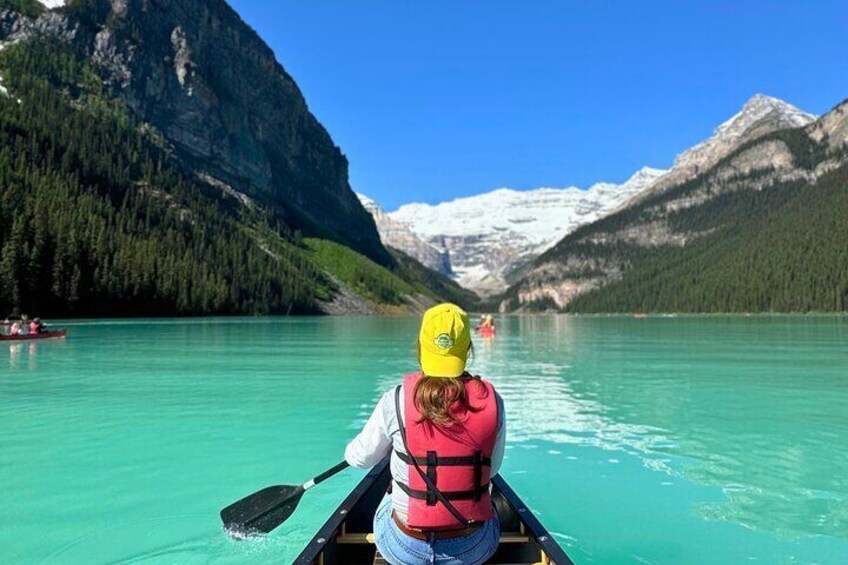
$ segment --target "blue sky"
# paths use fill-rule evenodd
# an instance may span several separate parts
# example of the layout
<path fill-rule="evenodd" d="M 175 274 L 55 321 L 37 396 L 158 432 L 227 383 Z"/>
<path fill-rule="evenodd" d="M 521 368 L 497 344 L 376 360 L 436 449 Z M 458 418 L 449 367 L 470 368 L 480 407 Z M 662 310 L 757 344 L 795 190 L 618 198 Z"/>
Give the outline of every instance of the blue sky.
<path fill-rule="evenodd" d="M 848 2 L 752 1 L 655 2 L 647 1 L 458 1 L 229 0 L 236 10 L 269 44 L 303 91 L 310 108 L 349 158 L 352 188 L 370 195 L 389 210 L 410 201 L 436 202 L 506 186 L 523 190 L 543 186 L 587 186 L 598 181 L 621 182 L 643 166 L 670 167 L 675 155 L 708 136 L 716 125 L 735 113 L 755 92 L 780 97 L 812 113 L 824 113 L 848 95 Z"/>

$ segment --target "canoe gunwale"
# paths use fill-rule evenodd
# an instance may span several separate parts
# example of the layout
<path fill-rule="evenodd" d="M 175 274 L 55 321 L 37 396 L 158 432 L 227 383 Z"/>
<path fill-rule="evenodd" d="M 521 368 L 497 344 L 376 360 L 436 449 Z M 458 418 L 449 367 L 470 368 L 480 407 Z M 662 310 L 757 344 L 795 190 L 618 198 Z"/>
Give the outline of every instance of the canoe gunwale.
<path fill-rule="evenodd" d="M 322 560 L 322 553 L 336 543 L 336 537 L 348 519 L 352 517 L 358 503 L 380 482 L 388 482 L 389 459 L 387 458 L 371 469 L 368 473 L 356 486 L 328 519 L 293 562 L 294 565 L 311 565 L 315 563 L 326 563 Z M 534 514 L 500 475 L 491 478 L 495 491 L 507 502 L 516 518 L 523 526 L 523 533 L 529 537 L 531 543 L 547 556 L 551 565 L 575 565 Z"/>
<path fill-rule="evenodd" d="M 68 330 L 63 328 L 58 330 L 45 332 L 38 334 L 25 334 L 16 336 L 6 335 L 0 335 L 0 341 L 11 342 L 17 342 L 32 341 L 64 338 Z"/>
<path fill-rule="evenodd" d="M 361 480 L 310 541 L 298 557 L 293 561 L 293 565 L 310 565 L 316 561 L 328 543 L 332 541 L 335 535 L 341 528 L 347 518 L 348 513 L 388 470 L 389 459 L 387 458 L 370 470 L 366 476 Z"/>
<path fill-rule="evenodd" d="M 506 500 L 518 514 L 519 519 L 533 540 L 545 553 L 552 563 L 559 565 L 575 565 L 534 514 L 523 502 L 517 494 L 499 474 L 491 479 L 496 488 L 501 492 Z"/>

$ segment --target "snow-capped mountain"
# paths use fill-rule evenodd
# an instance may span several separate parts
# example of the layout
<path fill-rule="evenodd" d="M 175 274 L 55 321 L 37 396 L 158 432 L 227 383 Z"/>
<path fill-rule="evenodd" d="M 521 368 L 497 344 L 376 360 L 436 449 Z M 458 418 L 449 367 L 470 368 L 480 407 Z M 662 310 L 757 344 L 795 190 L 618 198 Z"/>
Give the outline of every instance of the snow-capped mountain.
<path fill-rule="evenodd" d="M 722 237 L 730 237 L 726 206 L 732 206 L 739 216 L 767 227 L 771 211 L 779 215 L 780 204 L 770 211 L 768 200 L 738 198 L 729 204 L 720 197 L 744 191 L 766 193 L 771 187 L 792 185 L 796 191 L 812 186 L 825 174 L 846 164 L 848 152 L 848 113 L 844 104 L 820 119 L 778 99 L 757 94 L 745 104 L 742 110 L 717 128 L 713 136 L 678 156 L 671 170 L 625 206 L 629 213 L 610 221 L 588 226 L 577 235 L 563 239 L 524 271 L 520 281 L 511 288 L 501 306 L 506 309 L 565 307 L 581 295 L 598 291 L 612 282 L 634 285 L 625 291 L 620 285 L 614 302 L 604 303 L 601 309 L 631 308 L 654 304 L 659 307 L 683 310 L 705 308 L 693 302 L 693 294 L 672 305 L 666 277 L 677 277 L 678 286 L 709 284 L 695 266 L 691 276 L 640 272 L 646 279 L 627 279 L 631 271 L 639 272 L 641 265 L 633 260 L 634 253 L 644 257 L 659 256 L 670 248 L 682 250 L 695 241 L 713 237 L 711 260 L 716 261 L 716 268 L 738 273 L 733 264 L 719 265 L 722 257 L 727 257 L 740 246 L 722 246 Z M 722 294 L 713 287 L 703 294 L 719 301 Z M 786 129 L 796 129 L 795 135 L 778 136 L 768 135 Z M 798 163 L 797 154 L 809 155 L 809 161 Z M 690 255 L 694 266 L 704 257 Z M 764 272 L 773 267 L 760 265 Z M 681 262 L 680 269 L 691 267 Z"/>
<path fill-rule="evenodd" d="M 673 166 L 660 182 L 656 183 L 646 194 L 664 190 L 690 179 L 707 170 L 739 146 L 772 131 L 805 126 L 816 120 L 817 116 L 808 113 L 780 99 L 760 94 L 756 94 L 748 100 L 740 111 L 717 127 L 711 137 L 678 155 Z"/>
<path fill-rule="evenodd" d="M 644 168 L 623 184 L 598 183 L 587 190 L 576 188 L 543 188 L 527 191 L 519 191 L 505 188 L 475 196 L 432 205 L 416 203 L 405 205 L 385 216 L 395 223 L 390 227 L 377 226 L 380 232 L 394 232 L 400 226 L 431 246 L 449 253 L 451 265 L 460 284 L 484 296 L 503 291 L 516 271 L 579 227 L 597 220 L 625 206 L 684 182 L 704 172 L 741 145 L 769 132 L 811 124 L 817 117 L 776 98 L 758 94 L 752 97 L 737 114 L 717 127 L 711 137 L 679 155 L 670 171 Z M 404 242 L 395 238 L 394 246 L 413 254 Z"/>
<path fill-rule="evenodd" d="M 400 250 L 414 258 L 429 268 L 447 275 L 453 275 L 449 254 L 445 249 L 435 247 L 413 233 L 409 226 L 402 222 L 392 219 L 375 201 L 363 194 L 356 193 L 363 206 L 373 217 L 383 244 L 390 247 Z"/>
<path fill-rule="evenodd" d="M 599 183 L 585 190 L 576 187 L 562 188 L 542 188 L 525 192 L 504 188 L 487 193 L 433 205 L 416 203 L 406 205 L 387 215 L 390 219 L 409 228 L 416 235 L 434 247 L 448 251 L 452 267 L 460 284 L 482 295 L 490 295 L 505 289 L 510 275 L 516 268 L 529 261 L 578 227 L 591 222 L 611 212 L 648 187 L 665 173 L 661 170 L 644 167 L 623 184 Z"/>
<path fill-rule="evenodd" d="M 674 164 L 674 168 L 696 166 L 722 152 L 723 148 L 736 145 L 744 135 L 749 138 L 756 136 L 761 127 L 751 128 L 767 118 L 773 118 L 773 123 L 769 125 L 777 129 L 805 126 L 814 121 L 816 116 L 803 111 L 788 103 L 773 97 L 757 94 L 748 101 L 739 112 L 716 128 L 712 137 L 679 155 Z"/>

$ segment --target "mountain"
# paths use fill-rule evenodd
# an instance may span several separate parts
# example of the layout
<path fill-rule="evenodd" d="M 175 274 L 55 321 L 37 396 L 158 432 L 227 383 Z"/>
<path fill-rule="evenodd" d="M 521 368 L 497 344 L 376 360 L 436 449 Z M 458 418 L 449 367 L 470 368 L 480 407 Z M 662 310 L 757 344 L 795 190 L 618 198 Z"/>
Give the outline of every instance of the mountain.
<path fill-rule="evenodd" d="M 501 305 L 505 310 L 562 309 L 578 312 L 623 312 L 828 311 L 848 309 L 848 223 L 848 101 L 818 119 L 778 100 L 756 95 L 736 116 L 717 130 L 714 137 L 683 156 L 660 183 L 616 213 L 579 229 L 539 257 L 523 279 L 509 289 Z"/>
<path fill-rule="evenodd" d="M 768 132 L 808 125 L 816 119 L 814 115 L 807 113 L 788 103 L 776 98 L 756 93 L 743 107 L 739 112 L 718 126 L 711 137 L 680 154 L 665 177 L 642 195 L 642 197 L 668 189 L 693 178 L 707 170 L 737 147 Z"/>
<path fill-rule="evenodd" d="M 427 267 L 433 270 L 449 276 L 453 274 L 449 254 L 446 250 L 437 248 L 419 237 L 405 224 L 393 219 L 373 200 L 362 194 L 357 194 L 363 206 L 372 216 L 376 224 L 382 243 L 386 246 L 399 250 L 420 262 Z"/>
<path fill-rule="evenodd" d="M 387 215 L 393 221 L 407 227 L 416 235 L 435 248 L 447 250 L 458 282 L 482 295 L 490 295 L 504 290 L 516 271 L 563 237 L 581 225 L 591 222 L 611 212 L 650 186 L 664 175 L 664 171 L 644 167 L 623 184 L 599 183 L 585 190 L 574 187 L 561 189 L 548 188 L 526 191 L 504 189 L 434 205 L 410 203 Z"/>
<path fill-rule="evenodd" d="M 59 8 L 33 21 L 20 20 L 1 39 L 10 43 L 43 31 L 70 38 L 76 53 L 95 63 L 101 76 L 113 94 L 121 99 L 137 119 L 154 127 L 167 139 L 183 167 L 198 179 L 223 191 L 237 191 L 274 210 L 289 226 L 310 235 L 329 238 L 357 249 L 381 264 L 390 264 L 390 257 L 382 247 L 372 221 L 348 186 L 348 161 L 310 111 L 296 83 L 278 63 L 271 48 L 222 0 L 161 0 L 157 2 L 116 0 L 82 0 L 66 3 L 56 0 L 42 4 Z M 13 0 L 12 5 L 27 1 Z"/>
<path fill-rule="evenodd" d="M 262 313 L 374 313 L 415 311 L 444 298 L 440 293 L 451 282 L 420 271 L 412 259 L 397 260 L 381 243 L 373 220 L 349 187 L 346 159 L 308 109 L 301 92 L 264 43 L 223 0 L 74 0 L 68 3 L 27 0 L 0 0 L 0 299 L 0 308 L 54 316 L 85 316 Z"/>

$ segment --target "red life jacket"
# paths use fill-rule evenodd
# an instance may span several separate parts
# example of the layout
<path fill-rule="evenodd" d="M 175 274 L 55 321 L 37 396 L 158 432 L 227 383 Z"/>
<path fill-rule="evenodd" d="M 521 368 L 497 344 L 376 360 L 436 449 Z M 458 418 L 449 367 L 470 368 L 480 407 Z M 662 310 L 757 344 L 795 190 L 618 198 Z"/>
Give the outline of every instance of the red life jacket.
<path fill-rule="evenodd" d="M 453 414 L 461 422 L 448 427 L 438 426 L 428 421 L 420 422 L 421 416 L 415 405 L 413 397 L 415 386 L 423 374 L 417 373 L 406 376 L 404 380 L 404 411 L 403 418 L 409 455 L 398 453 L 399 457 L 408 464 L 408 485 L 399 485 L 409 497 L 408 527 L 428 531 L 454 529 L 463 527 L 444 504 L 440 503 L 416 470 L 411 457 L 415 457 L 420 468 L 463 517 L 470 521 L 482 522 L 493 517 L 493 510 L 489 493 L 491 458 L 497 437 L 499 417 L 495 392 L 491 384 L 479 379 L 469 379 L 464 382 L 468 401 L 478 412 L 467 411 L 461 407 L 454 407 Z"/>

